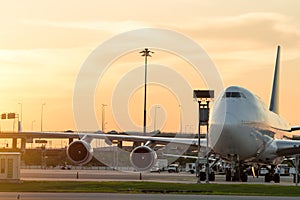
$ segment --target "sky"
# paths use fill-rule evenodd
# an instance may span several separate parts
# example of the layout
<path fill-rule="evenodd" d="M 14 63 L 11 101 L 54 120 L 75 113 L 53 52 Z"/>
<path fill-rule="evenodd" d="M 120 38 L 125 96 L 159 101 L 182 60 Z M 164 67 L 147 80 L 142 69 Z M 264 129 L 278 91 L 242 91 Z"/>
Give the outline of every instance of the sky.
<path fill-rule="evenodd" d="M 73 104 L 74 89 L 79 72 L 90 54 L 101 44 L 119 34 L 143 28 L 157 28 L 171 30 L 186 36 L 202 47 L 214 63 L 222 79 L 224 86 L 239 85 L 250 90 L 262 98 L 268 106 L 269 102 L 277 45 L 281 44 L 280 114 L 293 125 L 300 125 L 299 111 L 300 89 L 298 85 L 298 75 L 300 71 L 300 2 L 296 0 L 279 1 L 275 0 L 257 1 L 220 0 L 208 1 L 190 0 L 184 1 L 172 0 L 144 2 L 135 0 L 129 1 L 101 1 L 91 0 L 83 2 L 78 0 L 46 0 L 8 1 L 0 0 L 0 75 L 0 113 L 17 112 L 22 114 L 22 126 L 24 131 L 39 131 L 41 127 L 41 111 L 43 102 L 43 130 L 52 131 L 76 130 L 78 127 L 74 119 Z M 193 132 L 196 128 L 195 120 L 198 116 L 194 110 L 198 107 L 190 96 L 190 102 L 195 108 L 188 118 L 180 119 L 182 111 L 180 99 L 167 88 L 156 84 L 150 84 L 148 92 L 148 131 L 156 128 L 165 131 L 177 131 L 181 128 L 182 132 Z M 121 116 L 117 121 L 112 106 L 112 91 L 124 76 L 136 68 L 143 66 L 144 58 L 139 55 L 140 50 L 136 49 L 114 60 L 99 82 L 95 94 L 95 113 L 101 130 L 102 118 L 102 105 L 105 104 L 105 130 L 121 130 L 132 127 L 120 126 Z M 206 88 L 204 81 L 195 75 L 187 62 L 169 52 L 156 49 L 149 62 L 156 65 L 169 66 L 188 81 L 192 88 Z M 143 106 L 143 87 L 137 86 L 135 91 L 123 91 L 131 94 L 128 105 L 124 103 L 133 122 L 142 132 Z M 1 131 L 12 131 L 12 120 L 1 120 Z M 135 76 L 143 80 L 143 74 L 141 73 Z M 155 73 L 149 65 L 150 73 Z M 90 116 L 82 116 L 88 121 Z"/>

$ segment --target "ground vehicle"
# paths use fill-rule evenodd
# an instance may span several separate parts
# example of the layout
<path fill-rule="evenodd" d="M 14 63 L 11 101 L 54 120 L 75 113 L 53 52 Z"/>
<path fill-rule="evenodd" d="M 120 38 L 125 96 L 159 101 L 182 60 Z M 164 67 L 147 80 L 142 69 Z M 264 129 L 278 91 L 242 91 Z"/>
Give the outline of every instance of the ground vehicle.
<path fill-rule="evenodd" d="M 69 165 L 65 165 L 60 168 L 63 170 L 71 170 L 71 166 Z"/>
<path fill-rule="evenodd" d="M 278 164 L 276 168 L 275 167 L 275 172 L 276 174 L 280 174 L 280 176 L 289 176 L 290 174 L 290 167 L 286 164 Z M 268 168 L 264 167 L 263 166 L 260 170 L 259 175 L 266 175 L 268 172 L 269 174 L 269 172 Z"/>
<path fill-rule="evenodd" d="M 186 163 L 186 166 L 185 171 L 190 173 L 193 174 L 196 172 L 196 164 L 194 163 Z"/>
<path fill-rule="evenodd" d="M 150 172 L 156 172 L 165 171 L 167 168 L 168 164 L 168 160 L 166 159 L 158 159 L 156 163 L 150 170 Z"/>
<path fill-rule="evenodd" d="M 280 175 L 283 176 L 289 176 L 290 174 L 289 170 L 290 172 L 290 166 L 289 168 L 288 164 L 278 164 L 277 166 L 279 169 Z"/>
<path fill-rule="evenodd" d="M 267 168 L 263 167 L 261 169 L 260 167 L 259 174 L 259 175 L 263 175 L 263 176 L 269 172 L 269 170 Z"/>
<path fill-rule="evenodd" d="M 173 163 L 175 164 L 170 164 L 167 169 L 169 173 L 179 173 L 179 164 Z"/>

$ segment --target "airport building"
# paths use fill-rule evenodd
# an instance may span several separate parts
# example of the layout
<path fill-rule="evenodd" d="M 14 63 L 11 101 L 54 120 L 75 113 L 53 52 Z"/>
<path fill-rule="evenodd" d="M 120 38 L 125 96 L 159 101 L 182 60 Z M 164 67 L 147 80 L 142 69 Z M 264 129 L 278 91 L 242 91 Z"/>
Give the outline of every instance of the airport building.
<path fill-rule="evenodd" d="M 18 152 L 0 152 L 0 181 L 19 181 L 20 179 L 20 153 Z"/>

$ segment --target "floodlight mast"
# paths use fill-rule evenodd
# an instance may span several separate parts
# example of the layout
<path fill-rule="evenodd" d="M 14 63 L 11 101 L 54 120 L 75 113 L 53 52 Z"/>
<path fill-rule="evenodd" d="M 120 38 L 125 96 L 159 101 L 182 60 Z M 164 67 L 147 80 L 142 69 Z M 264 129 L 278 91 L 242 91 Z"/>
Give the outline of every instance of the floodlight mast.
<path fill-rule="evenodd" d="M 105 118 L 105 106 L 109 106 L 106 104 L 102 104 L 102 131 L 105 132 L 105 123 L 106 125 Z"/>
<path fill-rule="evenodd" d="M 44 111 L 44 107 L 46 104 L 47 103 L 42 103 L 41 106 L 41 122 L 39 123 L 41 123 L 40 127 L 41 125 L 40 129 L 41 127 L 41 132 L 43 132 L 43 119 Z"/>
<path fill-rule="evenodd" d="M 143 128 L 143 134 L 146 135 L 146 109 L 147 101 L 146 103 L 147 95 L 147 57 L 153 57 L 150 55 L 154 53 L 154 52 L 149 50 L 148 48 L 144 48 L 146 49 L 140 52 L 141 56 L 145 57 L 145 75 L 144 92 L 144 111 Z"/>
<path fill-rule="evenodd" d="M 198 103 L 199 114 L 198 125 L 198 156 L 196 169 L 198 172 L 198 178 L 197 183 L 201 183 L 200 169 L 199 165 L 200 163 L 201 151 L 200 153 L 201 147 L 200 143 L 201 131 L 201 126 L 205 125 L 207 129 L 206 138 L 207 142 L 206 143 L 206 183 L 209 183 L 209 150 L 208 146 L 209 142 L 208 134 L 209 128 L 209 103 L 214 97 L 214 91 L 212 90 L 194 90 L 193 93 L 193 97 Z"/>

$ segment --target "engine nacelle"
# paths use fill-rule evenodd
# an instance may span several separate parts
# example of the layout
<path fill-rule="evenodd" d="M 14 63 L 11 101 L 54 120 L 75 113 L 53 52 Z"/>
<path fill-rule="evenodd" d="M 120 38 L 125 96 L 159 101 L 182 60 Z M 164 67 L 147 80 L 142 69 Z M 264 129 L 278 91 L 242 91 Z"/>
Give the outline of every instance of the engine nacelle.
<path fill-rule="evenodd" d="M 157 160 L 157 155 L 155 151 L 149 147 L 147 146 L 140 146 L 133 149 L 133 150 L 130 155 L 130 161 L 132 165 L 136 170 L 140 171 L 144 171 L 148 170 L 154 166 Z"/>
<path fill-rule="evenodd" d="M 68 146 L 67 151 L 67 155 L 69 159 L 70 160 L 75 164 L 79 164 L 83 165 L 86 164 L 92 160 L 93 156 L 93 149 L 92 149 L 90 144 L 87 142 L 83 140 L 78 140 L 73 142 Z"/>

